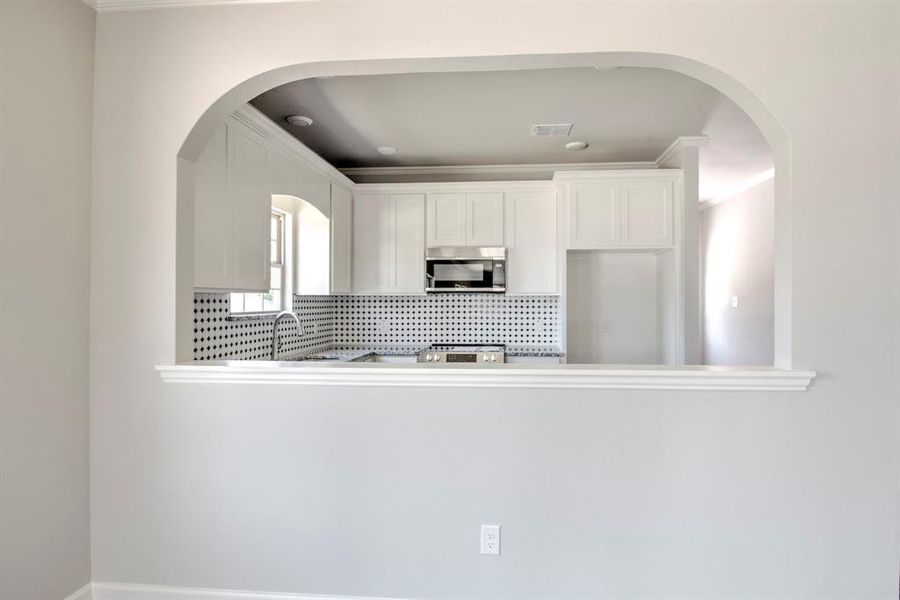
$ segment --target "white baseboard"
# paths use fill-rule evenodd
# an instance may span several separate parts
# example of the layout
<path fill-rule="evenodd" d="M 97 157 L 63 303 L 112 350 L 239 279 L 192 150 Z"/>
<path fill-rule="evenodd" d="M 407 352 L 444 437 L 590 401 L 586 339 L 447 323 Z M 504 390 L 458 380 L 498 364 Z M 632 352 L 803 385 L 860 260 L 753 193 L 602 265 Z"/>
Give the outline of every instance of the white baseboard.
<path fill-rule="evenodd" d="M 356 596 L 262 592 L 205 588 L 177 587 L 137 584 L 129 584 L 106 582 L 94 582 L 90 587 L 88 596 L 73 596 L 65 600 L 402 600 L 396 599 Z"/>
<path fill-rule="evenodd" d="M 92 600 L 92 584 L 88 583 L 83 586 L 70 595 L 65 598 L 65 600 Z"/>

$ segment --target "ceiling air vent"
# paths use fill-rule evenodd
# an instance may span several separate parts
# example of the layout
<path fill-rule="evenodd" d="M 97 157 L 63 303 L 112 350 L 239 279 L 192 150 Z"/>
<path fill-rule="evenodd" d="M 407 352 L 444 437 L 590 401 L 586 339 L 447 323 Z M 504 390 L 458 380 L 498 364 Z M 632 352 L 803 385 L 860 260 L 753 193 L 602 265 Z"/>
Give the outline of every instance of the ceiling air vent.
<path fill-rule="evenodd" d="M 531 135 L 537 137 L 564 137 L 570 134 L 573 124 L 571 123 L 561 123 L 559 124 L 533 124 L 531 127 Z"/>

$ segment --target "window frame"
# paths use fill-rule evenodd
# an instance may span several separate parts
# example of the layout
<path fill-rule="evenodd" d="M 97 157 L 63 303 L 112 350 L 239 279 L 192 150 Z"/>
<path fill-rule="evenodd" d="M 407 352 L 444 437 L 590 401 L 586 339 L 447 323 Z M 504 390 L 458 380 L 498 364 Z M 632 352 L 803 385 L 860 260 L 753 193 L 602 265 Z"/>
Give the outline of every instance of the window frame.
<path fill-rule="evenodd" d="M 275 315 L 292 307 L 293 292 L 288 289 L 289 280 L 287 273 L 292 263 L 290 253 L 288 249 L 292 233 L 288 228 L 290 224 L 290 213 L 273 207 L 270 210 L 270 232 L 272 221 L 277 219 L 279 223 L 275 238 L 269 237 L 270 251 L 269 267 L 270 271 L 270 286 L 272 285 L 271 276 L 271 269 L 276 268 L 280 269 L 280 279 L 278 288 L 270 287 L 268 294 L 272 295 L 273 290 L 278 290 L 279 308 L 272 310 L 246 311 L 234 311 L 235 296 L 241 296 L 246 304 L 246 297 L 252 295 L 265 296 L 267 292 L 229 292 L 229 318 L 236 319 L 251 317 Z M 271 250 L 271 243 L 276 241 L 277 256 L 273 256 Z"/>

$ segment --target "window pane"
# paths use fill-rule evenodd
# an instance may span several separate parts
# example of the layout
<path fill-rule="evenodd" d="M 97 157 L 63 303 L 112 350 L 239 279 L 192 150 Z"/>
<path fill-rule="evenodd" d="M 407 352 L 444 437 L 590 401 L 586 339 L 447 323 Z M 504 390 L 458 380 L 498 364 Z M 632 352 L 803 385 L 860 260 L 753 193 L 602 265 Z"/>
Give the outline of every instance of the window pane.
<path fill-rule="evenodd" d="M 244 295 L 245 312 L 261 312 L 263 309 L 262 294 L 258 293 L 249 293 Z"/>
<path fill-rule="evenodd" d="M 244 312 L 244 294 L 238 293 L 230 293 L 230 302 L 231 312 Z"/>

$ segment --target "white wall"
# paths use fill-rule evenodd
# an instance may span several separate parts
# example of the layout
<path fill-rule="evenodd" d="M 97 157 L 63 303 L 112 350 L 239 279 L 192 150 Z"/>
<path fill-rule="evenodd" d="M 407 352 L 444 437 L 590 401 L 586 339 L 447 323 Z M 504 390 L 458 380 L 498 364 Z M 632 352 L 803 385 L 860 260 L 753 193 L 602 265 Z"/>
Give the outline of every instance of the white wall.
<path fill-rule="evenodd" d="M 638 254 L 593 252 L 589 253 L 569 253 L 567 263 L 566 325 L 567 329 L 567 363 L 656 364 L 660 361 L 660 333 L 658 323 L 658 271 L 657 256 L 648 253 Z"/>
<path fill-rule="evenodd" d="M 900 176 L 897 6 L 893 3 L 538 3 L 389 3 L 297 3 L 111 12 L 98 18 L 91 307 L 93 570 L 97 580 L 251 589 L 411 597 L 856 597 L 895 598 L 897 585 L 898 379 Z M 638 50 L 684 56 L 721 69 L 751 90 L 791 135 L 793 364 L 822 373 L 807 393 L 750 393 L 548 390 L 448 390 L 324 388 L 283 386 L 163 385 L 153 366 L 174 356 L 175 324 L 176 154 L 196 121 L 217 98 L 256 74 L 300 62 L 434 56 L 495 55 Z M 503 556 L 487 559 L 476 554 L 480 523 L 504 525 Z M 258 90 L 238 88 L 228 113 Z M 845 315 L 854 315 L 854 328 L 834 329 Z"/>
<path fill-rule="evenodd" d="M 88 314 L 90 230 L 92 93 L 95 14 L 84 2 L 34 1 L 0 1 L 0 258 L 0 515 L 0 597 L 4 600 L 45 600 L 65 598 L 90 580 L 88 456 Z"/>
<path fill-rule="evenodd" d="M 701 254 L 703 261 L 703 348 L 705 365 L 773 365 L 774 354 L 774 181 L 770 179 L 701 212 Z M 737 306 L 732 305 L 736 297 Z"/>

